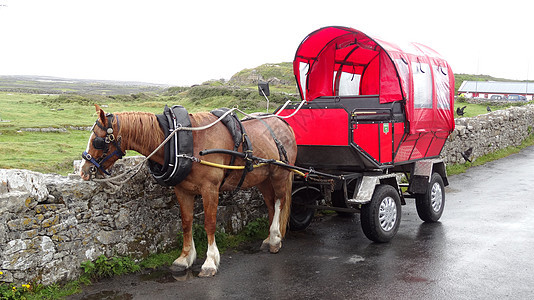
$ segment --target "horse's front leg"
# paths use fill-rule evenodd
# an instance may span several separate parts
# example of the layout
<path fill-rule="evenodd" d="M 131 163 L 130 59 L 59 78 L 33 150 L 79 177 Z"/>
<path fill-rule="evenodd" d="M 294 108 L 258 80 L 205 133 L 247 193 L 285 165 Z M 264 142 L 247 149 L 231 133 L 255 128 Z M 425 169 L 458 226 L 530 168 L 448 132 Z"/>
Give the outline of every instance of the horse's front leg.
<path fill-rule="evenodd" d="M 204 226 L 207 235 L 208 245 L 206 259 L 199 274 L 200 277 L 210 277 L 215 275 L 218 269 L 220 261 L 220 255 L 215 241 L 216 223 L 218 200 L 219 198 L 217 186 L 213 186 L 208 188 L 204 187 L 202 194 L 204 210 L 204 215 L 205 219 Z"/>
<path fill-rule="evenodd" d="M 172 271 L 182 271 L 192 266 L 196 258 L 196 251 L 194 242 L 193 237 L 192 228 L 193 220 L 194 200 L 194 196 L 183 192 L 176 187 L 174 189 L 180 206 L 183 234 L 183 247 L 181 255 L 174 261 L 171 267 Z"/>

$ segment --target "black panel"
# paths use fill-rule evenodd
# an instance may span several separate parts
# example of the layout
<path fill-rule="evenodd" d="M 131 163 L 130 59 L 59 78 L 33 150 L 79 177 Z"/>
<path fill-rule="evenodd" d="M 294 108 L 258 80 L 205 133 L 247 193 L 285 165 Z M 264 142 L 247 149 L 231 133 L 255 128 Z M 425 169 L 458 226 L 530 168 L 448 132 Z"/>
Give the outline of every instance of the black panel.
<path fill-rule="evenodd" d="M 319 170 L 361 171 L 371 169 L 377 169 L 378 167 L 375 163 L 355 148 L 350 146 L 324 146 L 298 145 L 298 151 L 296 165 L 307 168 L 313 168 Z"/>

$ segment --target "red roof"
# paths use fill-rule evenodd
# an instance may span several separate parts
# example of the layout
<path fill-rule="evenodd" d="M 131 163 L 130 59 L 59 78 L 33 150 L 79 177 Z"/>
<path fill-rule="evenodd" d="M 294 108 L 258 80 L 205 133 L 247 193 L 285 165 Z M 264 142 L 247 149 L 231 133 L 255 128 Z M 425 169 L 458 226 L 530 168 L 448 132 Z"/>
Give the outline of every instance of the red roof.
<path fill-rule="evenodd" d="M 435 51 L 421 44 L 411 43 L 401 47 L 395 44 L 370 37 L 358 30 L 346 27 L 325 27 L 310 33 L 301 43 L 296 52 L 293 66 L 298 86 L 302 99 L 310 101 L 322 96 L 367 95 L 379 95 L 381 103 L 404 101 L 407 117 L 410 124 L 410 133 L 434 131 L 452 131 L 454 127 L 454 75 L 448 63 Z"/>

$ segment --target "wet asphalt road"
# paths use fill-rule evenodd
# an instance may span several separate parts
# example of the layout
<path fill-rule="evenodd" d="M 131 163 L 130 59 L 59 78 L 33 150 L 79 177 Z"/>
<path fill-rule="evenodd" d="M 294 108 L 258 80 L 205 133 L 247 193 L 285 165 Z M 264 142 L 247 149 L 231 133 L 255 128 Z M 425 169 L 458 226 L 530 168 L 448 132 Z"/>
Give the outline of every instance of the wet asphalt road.
<path fill-rule="evenodd" d="M 360 227 L 359 215 L 345 219 L 334 215 L 318 217 L 305 232 L 289 232 L 279 254 L 251 251 L 222 254 L 219 272 L 214 278 L 198 278 L 193 275 L 199 271 L 202 261 L 196 262 L 192 272 L 176 281 L 166 269 L 149 274 L 123 276 L 84 288 L 84 292 L 68 299 L 498 299 L 533 299 L 534 293 L 534 147 L 529 147 L 518 154 L 468 170 L 467 173 L 449 177 L 450 186 L 446 188 L 445 211 L 439 223 L 425 224 L 417 216 L 413 200 L 407 199 L 408 204 L 402 207 L 402 221 L 397 236 L 388 244 L 378 244 L 367 240 Z M 259 248 L 259 242 L 253 249 Z"/>

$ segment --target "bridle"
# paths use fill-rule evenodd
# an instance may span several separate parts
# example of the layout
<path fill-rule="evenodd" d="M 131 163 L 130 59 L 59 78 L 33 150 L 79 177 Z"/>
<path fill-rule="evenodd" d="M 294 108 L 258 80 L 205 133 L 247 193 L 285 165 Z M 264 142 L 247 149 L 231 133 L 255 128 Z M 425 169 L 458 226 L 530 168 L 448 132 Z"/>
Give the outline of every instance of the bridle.
<path fill-rule="evenodd" d="M 102 172 L 107 175 L 111 176 L 111 173 L 104 169 L 103 164 L 108 160 L 114 156 L 117 156 L 119 160 L 125 155 L 120 146 L 121 142 L 121 138 L 120 134 L 116 139 L 114 130 L 112 127 L 112 122 L 115 117 L 117 121 L 117 134 L 120 130 L 119 118 L 110 113 L 106 113 L 108 127 L 107 128 L 97 119 L 91 130 L 96 134 L 94 131 L 95 126 L 97 126 L 107 133 L 105 137 L 101 137 L 97 136 L 93 139 L 92 143 L 93 147 L 97 150 L 101 150 L 104 152 L 100 158 L 93 158 L 86 150 L 82 154 L 82 158 L 94 165 L 94 167 L 91 167 L 91 175 L 96 175 L 96 168 Z M 109 144 L 113 144 L 115 146 L 116 150 L 109 154 Z"/>

